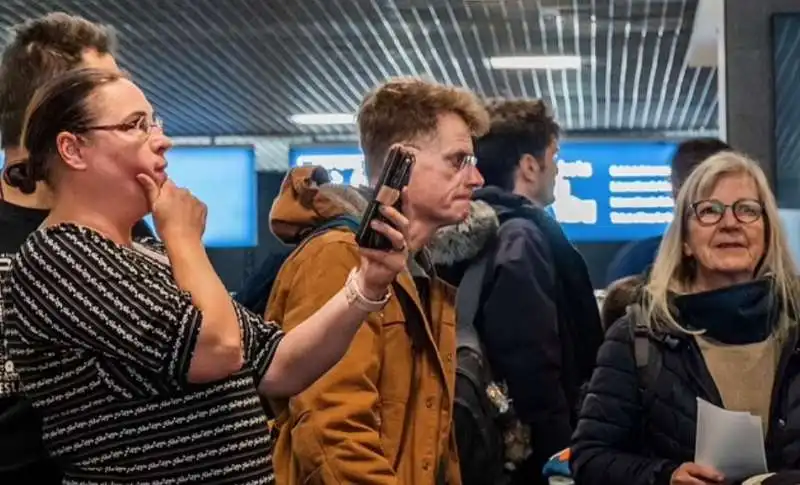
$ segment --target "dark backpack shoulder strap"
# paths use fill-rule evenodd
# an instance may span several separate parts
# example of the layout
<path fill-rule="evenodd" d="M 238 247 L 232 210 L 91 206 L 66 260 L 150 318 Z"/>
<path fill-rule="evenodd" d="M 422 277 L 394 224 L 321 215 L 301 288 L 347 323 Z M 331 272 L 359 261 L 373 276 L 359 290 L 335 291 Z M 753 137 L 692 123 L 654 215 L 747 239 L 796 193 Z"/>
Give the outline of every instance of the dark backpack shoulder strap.
<path fill-rule="evenodd" d="M 257 270 L 247 279 L 235 298 L 238 302 L 254 313 L 263 315 L 274 282 L 281 268 L 288 259 L 295 255 L 313 238 L 332 229 L 343 228 L 356 232 L 359 225 L 358 219 L 350 216 L 340 216 L 324 222 L 308 231 L 294 247 L 283 246 L 270 253 L 259 265 Z"/>
<path fill-rule="evenodd" d="M 644 315 L 640 304 L 636 303 L 627 306 L 627 313 L 633 340 L 633 347 L 639 384 L 642 395 L 642 402 L 644 407 L 648 407 L 652 402 L 654 395 L 654 387 L 662 368 L 662 350 L 661 346 L 644 321 Z"/>
<path fill-rule="evenodd" d="M 342 215 L 323 222 L 319 224 L 304 234 L 301 240 L 297 245 L 295 251 L 311 239 L 316 236 L 333 229 L 344 228 L 353 232 L 357 232 L 360 222 L 358 219 L 352 216 Z"/>
<path fill-rule="evenodd" d="M 627 317 L 630 324 L 629 328 L 631 330 L 637 369 L 640 369 L 646 366 L 649 360 L 650 343 L 649 332 L 643 321 L 643 314 L 641 306 L 636 303 L 627 306 L 626 311 Z"/>
<path fill-rule="evenodd" d="M 312 240 L 316 237 L 321 235 L 331 230 L 343 228 L 352 232 L 356 233 L 361 222 L 353 216 L 342 215 L 331 219 L 319 224 L 303 234 L 301 239 L 291 251 L 287 258 L 287 260 L 297 254 Z"/>
<path fill-rule="evenodd" d="M 477 353 L 482 353 L 482 348 L 477 330 L 475 326 L 475 322 L 480 308 L 481 296 L 487 271 L 491 261 L 491 250 L 486 249 L 469 266 L 462 278 L 457 289 L 455 302 L 456 306 L 456 329 L 458 346 L 468 348 Z"/>

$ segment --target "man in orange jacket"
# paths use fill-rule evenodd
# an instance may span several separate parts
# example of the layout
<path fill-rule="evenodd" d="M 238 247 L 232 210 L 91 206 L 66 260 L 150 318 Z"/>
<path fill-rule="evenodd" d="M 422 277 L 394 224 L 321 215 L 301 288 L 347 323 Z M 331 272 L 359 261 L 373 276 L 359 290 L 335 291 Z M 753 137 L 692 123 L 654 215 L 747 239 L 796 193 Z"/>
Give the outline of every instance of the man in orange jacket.
<path fill-rule="evenodd" d="M 484 182 L 474 166 L 472 138 L 486 132 L 489 116 L 477 98 L 468 91 L 419 80 L 397 80 L 386 83 L 364 98 L 358 117 L 358 127 L 370 183 L 376 184 L 385 156 L 393 145 L 401 144 L 416 156 L 403 209 L 410 222 L 407 238 L 412 255 L 406 271 L 398 277 L 390 300 L 381 312 L 373 313 L 360 329 L 344 358 L 314 385 L 282 406 L 278 403 L 280 433 L 273 457 L 277 484 L 461 484 L 451 430 L 456 357 L 455 313 L 452 305 L 454 289 L 437 278 L 423 248 L 439 227 L 460 222 L 470 213 L 472 191 Z M 340 287 L 359 260 L 353 231 L 332 228 L 309 240 L 284 263 L 268 301 L 266 318 L 281 322 L 287 332 L 313 313 Z M 366 197 L 355 188 L 316 184 L 310 167 L 290 172 L 270 213 L 273 232 L 285 242 L 296 242 L 300 234 L 341 215 L 361 216 L 368 202 Z"/>

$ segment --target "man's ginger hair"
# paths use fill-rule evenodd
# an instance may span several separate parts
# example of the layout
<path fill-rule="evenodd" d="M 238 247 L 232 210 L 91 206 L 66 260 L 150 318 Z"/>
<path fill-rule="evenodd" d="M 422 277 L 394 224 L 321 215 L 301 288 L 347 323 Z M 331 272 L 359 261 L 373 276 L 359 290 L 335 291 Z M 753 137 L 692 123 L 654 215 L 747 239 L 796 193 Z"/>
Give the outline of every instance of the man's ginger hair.
<path fill-rule="evenodd" d="M 435 134 L 440 116 L 449 113 L 457 115 L 464 120 L 475 138 L 481 136 L 489 129 L 489 116 L 483 104 L 474 93 L 466 89 L 414 78 L 403 78 L 388 81 L 366 95 L 360 107 L 357 119 L 360 143 L 366 159 L 365 168 L 370 177 L 380 170 L 387 152 L 393 144 L 412 140 L 418 137 Z"/>

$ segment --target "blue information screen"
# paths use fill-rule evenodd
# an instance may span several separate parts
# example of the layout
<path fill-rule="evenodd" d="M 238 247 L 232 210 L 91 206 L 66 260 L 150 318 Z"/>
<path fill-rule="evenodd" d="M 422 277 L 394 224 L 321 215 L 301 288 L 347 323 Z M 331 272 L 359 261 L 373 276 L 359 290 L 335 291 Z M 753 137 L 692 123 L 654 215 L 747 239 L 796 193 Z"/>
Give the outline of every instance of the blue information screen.
<path fill-rule="evenodd" d="M 219 248 L 232 247 L 249 247 L 256 246 L 258 241 L 257 188 L 257 175 L 254 148 L 250 146 L 176 146 L 167 152 L 167 173 L 177 185 L 188 189 L 208 207 L 207 223 L 203 241 L 206 246 Z M 152 219 L 149 215 L 146 221 L 152 226 Z"/>
<path fill-rule="evenodd" d="M 555 201 L 549 209 L 560 223 L 571 240 L 582 242 L 625 241 L 652 237 L 662 234 L 672 219 L 673 200 L 670 179 L 670 162 L 676 148 L 674 143 L 648 142 L 563 142 L 558 157 L 559 175 L 556 182 Z"/>
<path fill-rule="evenodd" d="M 561 144 L 558 160 L 559 172 L 555 189 L 555 202 L 547 209 L 561 224 L 570 240 L 577 242 L 612 242 L 642 239 L 662 234 L 672 219 L 673 204 L 670 180 L 670 161 L 676 148 L 676 143 L 658 142 L 586 142 L 564 140 Z M 363 164 L 363 155 L 356 146 L 312 146 L 308 147 L 293 147 L 290 151 L 290 166 L 319 165 L 328 169 L 334 182 L 355 185 L 366 185 Z"/>
<path fill-rule="evenodd" d="M 176 146 L 167 152 L 166 158 L 168 162 L 167 173 L 177 185 L 187 188 L 199 199 L 207 205 L 208 211 L 206 228 L 203 241 L 207 247 L 251 247 L 258 245 L 257 173 L 254 147 L 250 146 Z M 145 221 L 153 229 L 152 216 L 147 215 Z M 4 156 L 0 151 L 0 168 L 4 162 Z"/>
<path fill-rule="evenodd" d="M 329 173 L 332 183 L 359 186 L 369 185 L 365 175 L 363 154 L 357 146 L 351 145 L 342 145 L 340 146 L 315 146 L 291 147 L 289 154 L 290 167 L 305 166 L 320 166 L 325 168 Z"/>

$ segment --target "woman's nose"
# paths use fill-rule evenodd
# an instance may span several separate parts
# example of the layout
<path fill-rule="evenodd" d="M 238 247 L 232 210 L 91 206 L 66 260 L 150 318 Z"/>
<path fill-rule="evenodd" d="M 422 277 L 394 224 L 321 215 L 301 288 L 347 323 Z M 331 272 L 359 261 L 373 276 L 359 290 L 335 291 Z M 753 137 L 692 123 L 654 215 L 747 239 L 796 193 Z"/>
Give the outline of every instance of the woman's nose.
<path fill-rule="evenodd" d="M 155 153 L 163 154 L 170 149 L 174 145 L 171 139 L 165 135 L 161 129 L 154 129 L 151 134 L 150 139 L 151 147 Z"/>
<path fill-rule="evenodd" d="M 721 219 L 720 224 L 726 227 L 735 227 L 739 225 L 739 221 L 735 217 L 733 208 L 730 207 L 725 210 Z"/>

